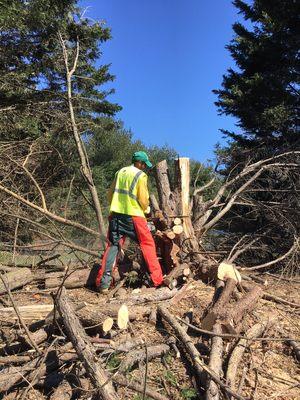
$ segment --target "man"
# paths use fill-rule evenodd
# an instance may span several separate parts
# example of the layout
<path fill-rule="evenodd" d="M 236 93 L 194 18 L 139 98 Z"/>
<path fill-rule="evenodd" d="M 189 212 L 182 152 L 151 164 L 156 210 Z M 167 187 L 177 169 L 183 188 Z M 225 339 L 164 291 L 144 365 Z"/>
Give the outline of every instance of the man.
<path fill-rule="evenodd" d="M 96 279 L 96 285 L 100 292 L 104 292 L 108 291 L 112 281 L 112 271 L 117 259 L 118 252 L 122 246 L 126 237 L 128 237 L 139 243 L 154 286 L 159 287 L 163 282 L 163 274 L 156 253 L 155 243 L 148 227 L 145 215 L 150 212 L 149 201 L 149 195 L 147 185 L 147 176 L 144 171 L 146 167 L 151 168 L 152 166 L 147 154 L 142 151 L 136 151 L 132 157 L 132 165 L 120 169 L 117 173 L 109 191 L 110 211 L 110 215 L 108 233 L 108 243 L 102 259 L 102 264 Z"/>

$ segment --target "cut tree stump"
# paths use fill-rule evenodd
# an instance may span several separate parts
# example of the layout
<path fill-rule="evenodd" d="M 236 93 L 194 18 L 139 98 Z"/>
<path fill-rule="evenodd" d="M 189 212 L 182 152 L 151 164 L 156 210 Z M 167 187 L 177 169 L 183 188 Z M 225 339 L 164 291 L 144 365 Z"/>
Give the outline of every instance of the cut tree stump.
<path fill-rule="evenodd" d="M 68 335 L 79 358 L 83 363 L 85 369 L 99 395 L 102 396 L 103 400 L 116 400 L 118 397 L 113 387 L 112 383 L 108 380 L 108 376 L 99 362 L 95 362 L 96 358 L 96 354 L 78 318 L 75 313 L 74 309 L 67 296 L 65 288 L 62 288 L 61 293 L 54 299 L 55 303 L 64 323 L 64 325 Z"/>
<path fill-rule="evenodd" d="M 18 268 L 8 272 L 7 272 L 5 276 L 10 290 L 13 290 L 21 287 L 26 285 L 34 280 L 34 276 L 29 268 Z M 0 295 L 2 295 L 6 293 L 6 289 L 2 281 L 0 279 Z"/>

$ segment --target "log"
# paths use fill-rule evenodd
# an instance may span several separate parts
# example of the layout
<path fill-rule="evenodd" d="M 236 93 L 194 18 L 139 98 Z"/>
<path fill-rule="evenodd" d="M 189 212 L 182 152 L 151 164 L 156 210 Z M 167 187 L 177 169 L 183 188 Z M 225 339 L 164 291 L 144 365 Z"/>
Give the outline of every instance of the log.
<path fill-rule="evenodd" d="M 117 324 L 119 328 L 119 329 L 124 330 L 126 329 L 129 321 L 129 314 L 128 307 L 124 304 L 123 303 L 118 311 Z"/>
<path fill-rule="evenodd" d="M 209 311 L 203 320 L 201 326 L 203 329 L 211 331 L 218 318 L 219 319 L 227 313 L 228 305 L 231 298 L 233 292 L 236 286 L 236 281 L 230 278 L 226 280 L 225 285 L 218 299 Z"/>
<path fill-rule="evenodd" d="M 85 369 L 91 380 L 93 385 L 98 393 L 99 396 L 102 396 L 103 400 L 116 400 L 118 397 L 111 382 L 108 382 L 108 376 L 100 364 L 95 362 L 96 354 L 78 318 L 75 314 L 74 309 L 67 296 L 65 288 L 62 288 L 60 295 L 54 299 L 56 305 L 64 323 L 67 333 L 79 358 L 83 363 Z"/>
<path fill-rule="evenodd" d="M 184 229 L 182 225 L 175 225 L 174 227 L 173 225 L 172 231 L 177 235 L 181 235 L 183 233 Z"/>
<path fill-rule="evenodd" d="M 182 225 L 182 220 L 180 218 L 176 217 L 173 222 L 175 226 L 176 225 Z"/>
<path fill-rule="evenodd" d="M 86 327 L 93 326 L 102 326 L 104 320 L 108 317 L 115 319 L 117 318 L 119 309 L 121 305 L 119 302 L 115 304 L 88 304 L 82 309 L 76 312 L 76 314 L 79 318 L 81 323 Z M 137 305 L 133 307 L 129 307 L 129 319 L 134 320 L 142 318 L 150 314 L 151 308 L 147 306 L 141 306 Z M 122 298 L 122 303 L 124 300 Z"/>
<path fill-rule="evenodd" d="M 75 270 L 71 272 L 64 282 L 64 286 L 67 288 L 78 288 L 83 287 L 89 285 L 89 278 L 91 273 L 91 269 L 78 269 L 80 270 Z M 62 280 L 64 276 L 62 273 L 58 272 L 48 273 L 45 282 L 45 288 L 49 289 L 50 288 L 60 287 Z"/>
<path fill-rule="evenodd" d="M 174 287 L 173 283 L 178 277 L 185 276 L 189 276 L 190 274 L 190 270 L 188 264 L 184 263 L 182 264 L 177 266 L 173 268 L 169 274 L 164 278 L 164 284 L 170 288 L 170 289 Z"/>
<path fill-rule="evenodd" d="M 238 368 L 248 344 L 248 339 L 240 339 L 231 354 L 228 364 L 226 375 L 226 382 L 231 388 L 235 389 L 235 381 Z M 268 324 L 268 321 L 263 321 L 265 322 L 258 323 L 249 329 L 246 333 L 247 338 L 256 338 L 261 336 L 265 330 Z"/>
<path fill-rule="evenodd" d="M 158 344 L 160 345 L 147 346 L 147 353 L 145 347 L 132 351 L 129 352 L 121 363 L 118 370 L 118 373 L 124 373 L 129 370 L 137 363 L 139 363 L 146 360 L 146 357 L 148 361 L 149 361 L 155 358 L 160 357 L 165 354 L 170 350 L 170 348 L 168 344 Z"/>
<path fill-rule="evenodd" d="M 212 343 L 209 364 L 209 368 L 220 378 L 222 377 L 223 347 L 223 342 L 222 338 L 218 336 L 214 336 L 211 341 Z M 220 396 L 219 388 L 215 381 L 209 378 L 206 391 L 206 400 L 219 400 Z M 223 333 L 222 332 L 221 324 L 217 323 L 213 326 L 213 332 L 217 334 Z"/>
<path fill-rule="evenodd" d="M 107 317 L 103 322 L 102 325 L 102 329 L 104 333 L 105 334 L 106 334 L 110 331 L 113 326 L 114 321 L 113 320 L 111 317 Z"/>
<path fill-rule="evenodd" d="M 155 170 L 156 174 L 155 179 L 156 177 L 156 185 L 158 193 L 160 208 L 168 224 L 170 224 L 171 220 L 170 216 L 174 215 L 178 215 L 178 195 L 171 191 L 171 183 L 170 185 L 168 166 L 165 159 L 157 164 Z"/>
<path fill-rule="evenodd" d="M 40 320 L 45 318 L 53 309 L 53 304 L 37 304 L 39 305 L 34 304 L 34 305 L 19 306 L 18 309 L 22 318 L 25 320 Z M 7 307 L 3 308 L 0 308 L 0 320 L 5 321 L 14 321 L 18 319 L 18 318 L 13 307 Z"/>
<path fill-rule="evenodd" d="M 34 280 L 34 276 L 29 268 L 18 268 L 6 273 L 6 279 L 8 283 L 10 290 L 13 290 L 21 287 L 26 285 Z M 4 284 L 0 280 L 0 295 L 2 295 L 6 293 L 6 289 Z"/>
<path fill-rule="evenodd" d="M 257 302 L 263 295 L 263 290 L 260 286 L 255 286 L 247 293 L 233 306 L 228 310 L 226 314 L 220 320 L 221 324 L 225 329 L 228 333 L 238 334 L 240 330 L 240 326 L 238 326 L 245 314 L 249 313 L 255 306 Z"/>
<path fill-rule="evenodd" d="M 122 302 L 128 306 L 131 306 L 141 304 L 145 304 L 151 302 L 157 302 L 170 299 L 174 297 L 179 291 L 178 289 L 174 289 L 170 290 L 170 289 L 166 287 L 162 287 L 157 289 L 151 288 L 141 293 L 136 294 L 132 294 L 126 298 L 122 299 Z M 111 304 L 114 304 L 116 301 L 116 299 L 112 299 Z"/>

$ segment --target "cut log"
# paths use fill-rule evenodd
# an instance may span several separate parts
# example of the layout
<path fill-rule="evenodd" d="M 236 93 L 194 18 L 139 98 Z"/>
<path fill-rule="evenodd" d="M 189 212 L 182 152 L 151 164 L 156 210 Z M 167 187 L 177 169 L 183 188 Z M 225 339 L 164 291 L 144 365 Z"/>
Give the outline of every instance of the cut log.
<path fill-rule="evenodd" d="M 108 377 L 100 364 L 95 362 L 96 356 L 95 351 L 90 343 L 86 334 L 75 313 L 74 309 L 67 296 L 65 288 L 62 288 L 60 295 L 55 298 L 55 303 L 61 316 L 68 335 L 79 358 L 83 363 L 85 369 L 99 395 L 105 400 L 116 400 L 118 397 L 113 387 L 112 383 L 108 381 Z"/>
<path fill-rule="evenodd" d="M 53 304 L 39 304 L 37 305 L 36 305 L 19 306 L 18 309 L 22 318 L 25 320 L 40 320 L 45 318 L 53 309 Z M 14 321 L 18 319 L 18 318 L 13 307 L 7 307 L 3 308 L 0 308 L 0 320 L 5 321 Z"/>
<path fill-rule="evenodd" d="M 123 330 L 127 329 L 127 327 L 129 320 L 129 314 L 128 307 L 124 304 L 122 304 L 122 305 L 118 311 L 118 315 L 117 322 L 119 329 Z"/>
<path fill-rule="evenodd" d="M 131 295 L 124 299 L 122 299 L 124 304 L 128 305 L 126 306 L 130 306 L 152 302 L 157 302 L 170 299 L 174 297 L 179 291 L 178 289 L 174 289 L 170 290 L 169 288 L 165 287 L 157 289 L 151 289 L 153 288 L 148 289 L 144 292 L 137 294 Z M 116 299 L 112 299 L 110 304 L 114 304 L 116 301 Z"/>
<path fill-rule="evenodd" d="M 176 217 L 173 222 L 175 226 L 176 225 L 182 225 L 182 220 L 180 218 Z"/>
<path fill-rule="evenodd" d="M 228 305 L 232 294 L 236 286 L 236 281 L 230 278 L 226 280 L 225 285 L 218 299 L 209 311 L 203 320 L 201 326 L 203 329 L 211 331 L 217 320 L 223 316 L 227 314 Z"/>
<path fill-rule="evenodd" d="M 172 231 L 165 231 L 164 233 L 167 237 L 168 239 L 173 240 L 174 240 L 176 236 L 176 231 L 175 233 L 172 229 Z"/>
<path fill-rule="evenodd" d="M 104 333 L 105 334 L 106 334 L 110 331 L 113 326 L 114 321 L 113 320 L 111 317 L 107 317 L 103 322 L 102 325 L 102 329 Z"/>
<path fill-rule="evenodd" d="M 209 368 L 220 378 L 222 378 L 223 346 L 223 342 L 222 338 L 218 336 L 214 336 L 211 340 L 212 341 L 210 357 L 209 364 Z M 206 400 L 219 400 L 220 394 L 219 388 L 215 381 L 209 379 L 207 383 Z M 222 333 L 222 329 L 220 324 L 216 323 L 213 327 L 213 332 L 217 334 Z"/>
<path fill-rule="evenodd" d="M 181 235 L 183 233 L 184 229 L 182 225 L 175 225 L 174 227 L 173 225 L 172 231 L 177 235 Z"/>
<path fill-rule="evenodd" d="M 233 264 L 222 262 L 218 267 L 218 269 L 217 276 L 219 280 L 223 280 L 224 281 L 230 278 L 236 281 L 236 283 L 241 282 L 241 276 L 240 274 Z"/>
<path fill-rule="evenodd" d="M 245 339 L 240 339 L 231 354 L 228 364 L 226 375 L 226 381 L 229 386 L 234 389 L 235 387 L 235 381 L 238 368 L 248 344 L 249 344 L 249 341 Z M 268 321 L 263 321 L 265 322 L 255 324 L 254 326 L 249 329 L 246 333 L 247 338 L 253 338 L 260 337 L 263 333 L 268 325 Z"/>
<path fill-rule="evenodd" d="M 18 268 L 6 273 L 6 279 L 10 290 L 13 290 L 21 287 L 26 285 L 34 280 L 34 276 L 29 268 Z M 2 281 L 0 281 L 0 295 L 2 295 L 6 293 L 6 289 Z"/>
<path fill-rule="evenodd" d="M 164 284 L 170 288 L 174 288 L 175 287 L 173 284 L 174 280 L 176 280 L 181 276 L 189 276 L 190 274 L 190 269 L 188 265 L 189 264 L 184 263 L 173 268 L 169 274 L 164 278 Z"/>

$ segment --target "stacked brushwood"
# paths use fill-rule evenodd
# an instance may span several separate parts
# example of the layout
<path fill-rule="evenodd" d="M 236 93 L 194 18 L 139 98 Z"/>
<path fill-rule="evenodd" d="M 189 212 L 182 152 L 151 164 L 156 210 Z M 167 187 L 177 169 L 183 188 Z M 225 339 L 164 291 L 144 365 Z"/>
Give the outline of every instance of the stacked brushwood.
<path fill-rule="evenodd" d="M 0 291 L 4 305 L 0 310 L 0 323 L 9 326 L 12 332 L 3 334 L 4 339 L 0 349 L 0 395 L 23 400 L 29 398 L 30 391 L 37 390 L 50 400 L 78 398 L 94 398 L 108 400 L 120 399 L 120 387 L 125 387 L 145 398 L 164 400 L 173 398 L 153 384 L 147 384 L 147 372 L 143 381 L 129 379 L 128 372 L 143 362 L 147 363 L 173 352 L 185 364 L 190 364 L 194 385 L 200 397 L 212 400 L 227 398 L 246 399 L 242 394 L 242 384 L 237 388 L 238 370 L 245 350 L 255 340 L 262 340 L 265 333 L 275 321 L 256 320 L 254 326 L 245 325 L 245 317 L 249 316 L 262 297 L 276 301 L 275 296 L 264 293 L 263 286 L 240 274 L 238 267 L 228 260 L 217 261 L 203 253 L 193 218 L 197 213 L 191 207 L 199 207 L 198 202 L 190 203 L 189 159 L 180 157 L 175 163 L 175 178 L 171 185 L 166 161 L 159 163 L 156 168 L 156 177 L 158 198 L 151 196 L 152 214 L 150 222 L 155 226 L 154 236 L 165 277 L 164 286 L 157 289 L 144 287 L 132 290 L 127 287 L 127 279 L 132 270 L 141 275 L 142 266 L 139 260 L 119 254 L 125 273 L 106 296 L 101 294 L 93 304 L 86 301 L 73 302 L 72 297 L 73 289 L 85 287 L 87 291 L 92 289 L 99 266 L 80 268 L 59 268 L 49 271 L 46 264 L 35 270 L 27 267 L 14 268 L 1 265 Z M 190 286 L 199 278 L 215 287 L 213 298 L 205 309 L 197 308 L 197 319 L 188 314 L 185 319 L 179 319 L 174 310 L 179 302 L 188 296 Z M 51 295 L 52 301 L 45 304 L 17 304 L 14 298 L 17 291 L 30 285 L 38 285 L 41 293 Z M 134 334 L 136 320 L 155 327 L 161 338 L 160 342 L 154 343 Z M 111 356 L 116 353 L 121 355 L 121 362 L 113 372 L 106 367 Z M 201 336 L 210 356 L 204 358 L 194 338 L 196 334 Z M 292 346 L 298 358 L 300 345 L 290 338 L 279 338 Z M 224 359 L 225 347 L 227 355 Z M 298 304 L 291 305 L 300 308 Z"/>

